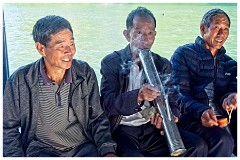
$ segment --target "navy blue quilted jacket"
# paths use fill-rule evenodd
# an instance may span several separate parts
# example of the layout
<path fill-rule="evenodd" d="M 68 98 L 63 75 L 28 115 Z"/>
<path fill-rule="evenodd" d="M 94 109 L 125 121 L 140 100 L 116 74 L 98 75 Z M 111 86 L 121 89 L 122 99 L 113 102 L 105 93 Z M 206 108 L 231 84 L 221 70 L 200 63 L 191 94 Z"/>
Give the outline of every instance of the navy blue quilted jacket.
<path fill-rule="evenodd" d="M 174 85 L 176 85 L 178 90 L 177 99 L 177 103 L 181 110 L 181 120 L 187 120 L 196 121 L 200 120 L 202 114 L 205 110 L 210 108 L 208 105 L 208 98 L 206 93 L 204 89 L 210 82 L 214 82 L 215 94 L 215 100 L 218 107 L 222 109 L 222 101 L 224 97 L 233 92 L 237 92 L 237 62 L 225 54 L 226 50 L 222 47 L 214 58 L 210 52 L 205 46 L 203 41 L 201 37 L 197 37 L 194 43 L 178 47 L 172 57 L 171 57 L 173 80 Z"/>

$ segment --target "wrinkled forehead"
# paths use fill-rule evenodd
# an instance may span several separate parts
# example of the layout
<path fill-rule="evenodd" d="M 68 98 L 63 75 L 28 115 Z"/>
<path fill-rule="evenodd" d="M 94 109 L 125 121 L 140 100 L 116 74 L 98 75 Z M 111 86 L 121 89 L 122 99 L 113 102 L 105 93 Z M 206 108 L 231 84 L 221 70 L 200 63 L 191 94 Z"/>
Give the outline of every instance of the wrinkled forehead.
<path fill-rule="evenodd" d="M 133 25 L 136 25 L 140 23 L 145 24 L 146 23 L 150 24 L 151 23 L 155 29 L 155 27 L 156 27 L 154 23 L 154 20 L 151 16 L 147 15 L 138 15 L 134 17 L 133 20 Z"/>
<path fill-rule="evenodd" d="M 210 21 L 211 24 L 218 23 L 224 23 L 228 25 L 229 27 L 230 25 L 230 23 L 226 15 L 222 14 L 217 14 L 219 15 L 214 15 L 211 19 L 211 23 Z"/>

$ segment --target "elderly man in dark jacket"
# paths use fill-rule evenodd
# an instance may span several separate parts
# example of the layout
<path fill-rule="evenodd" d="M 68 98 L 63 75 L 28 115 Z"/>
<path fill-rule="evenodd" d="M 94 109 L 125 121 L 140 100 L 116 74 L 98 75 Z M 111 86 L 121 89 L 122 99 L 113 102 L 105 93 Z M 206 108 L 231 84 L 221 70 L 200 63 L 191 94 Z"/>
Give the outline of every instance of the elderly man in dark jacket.
<path fill-rule="evenodd" d="M 149 103 L 161 94 L 155 87 L 148 85 L 145 80 L 143 71 L 141 64 L 138 60 L 137 55 L 139 48 L 151 49 L 155 38 L 156 33 L 155 29 L 156 25 L 156 20 L 152 13 L 147 9 L 143 7 L 139 7 L 131 12 L 128 16 L 126 23 L 127 28 L 123 33 L 129 43 L 125 48 L 114 52 L 108 55 L 102 60 L 101 67 L 102 80 L 101 81 L 101 99 L 106 112 L 112 122 L 113 138 L 117 143 L 117 155 L 122 156 L 135 156 L 139 157 L 148 156 L 170 156 L 170 154 L 165 136 L 161 134 L 162 124 L 162 119 L 159 113 L 155 113 L 155 108 Z M 205 142 L 200 137 L 185 131 L 180 131 L 183 142 L 187 150 L 182 156 L 206 156 L 207 152 L 207 147 Z M 163 75 L 171 73 L 171 65 L 168 60 L 154 53 L 152 53 L 155 65 L 159 73 Z"/>
<path fill-rule="evenodd" d="M 229 156 L 233 153 L 234 143 L 236 148 L 237 127 L 236 112 L 237 104 L 236 100 L 237 96 L 237 62 L 224 53 L 227 53 L 223 46 L 223 45 L 229 35 L 230 19 L 226 13 L 220 9 L 212 9 L 206 13 L 203 17 L 200 27 L 202 38 L 197 36 L 195 43 L 185 45 L 178 48 L 177 49 L 171 59 L 172 67 L 173 65 L 173 80 L 179 93 L 177 96 L 177 102 L 181 109 L 181 116 L 180 120 L 183 128 L 194 133 L 199 135 L 208 142 L 209 151 L 208 156 Z M 223 127 L 219 122 L 220 118 L 226 118 L 228 113 L 233 115 L 229 117 L 230 124 L 226 127 Z M 235 155 L 237 153 L 235 148 L 234 153 Z"/>
<path fill-rule="evenodd" d="M 3 149 L 5 156 L 12 157 L 34 156 L 35 157 L 54 157 L 59 156 L 66 157 L 77 156 L 75 157 L 86 156 L 114 156 L 116 143 L 112 140 L 109 122 L 100 104 L 100 99 L 97 79 L 94 70 L 85 62 L 73 59 L 76 50 L 74 42 L 73 32 L 70 23 L 65 19 L 59 16 L 47 16 L 37 21 L 33 30 L 33 35 L 38 51 L 43 57 L 31 64 L 21 67 L 11 75 L 6 84 L 3 100 Z"/>

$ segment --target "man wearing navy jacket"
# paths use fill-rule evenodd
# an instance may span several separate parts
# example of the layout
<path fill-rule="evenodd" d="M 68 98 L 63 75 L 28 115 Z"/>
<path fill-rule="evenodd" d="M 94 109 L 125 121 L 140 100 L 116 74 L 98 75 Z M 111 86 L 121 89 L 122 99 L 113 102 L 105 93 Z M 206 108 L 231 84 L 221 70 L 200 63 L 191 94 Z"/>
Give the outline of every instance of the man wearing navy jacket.
<path fill-rule="evenodd" d="M 171 61 L 173 68 L 173 83 L 177 86 L 179 94 L 177 94 L 177 103 L 181 110 L 180 122 L 183 129 L 190 131 L 202 137 L 208 144 L 209 151 L 208 156 L 215 157 L 228 157 L 233 153 L 237 155 L 237 98 L 237 62 L 227 55 L 223 44 L 228 38 L 230 26 L 230 18 L 222 9 L 212 9 L 203 16 L 200 26 L 201 37 L 199 36 L 196 38 L 195 43 L 185 45 L 177 48 L 171 59 Z M 227 127 L 223 127 L 218 123 L 218 119 L 229 116 L 230 115 L 228 119 L 230 122 Z"/>

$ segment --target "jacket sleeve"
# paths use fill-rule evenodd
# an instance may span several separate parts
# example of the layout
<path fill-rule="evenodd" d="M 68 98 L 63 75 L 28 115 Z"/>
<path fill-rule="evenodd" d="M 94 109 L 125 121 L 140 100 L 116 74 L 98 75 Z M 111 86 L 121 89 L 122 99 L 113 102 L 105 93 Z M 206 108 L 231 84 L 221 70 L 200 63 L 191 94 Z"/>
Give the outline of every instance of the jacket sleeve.
<path fill-rule="evenodd" d="M 196 100 L 191 96 L 190 81 L 190 76 L 188 66 L 184 54 L 185 54 L 181 46 L 175 52 L 171 58 L 172 68 L 173 68 L 172 72 L 173 84 L 178 92 L 176 96 L 178 106 L 180 107 L 181 113 L 183 115 L 189 119 L 196 120 L 200 120 L 202 113 L 207 109 L 209 109 L 209 106 L 203 105 L 205 104 L 199 102 Z"/>
<path fill-rule="evenodd" d="M 141 109 L 137 102 L 137 98 L 139 90 L 139 89 L 134 90 L 126 92 L 122 90 L 127 87 L 125 82 L 127 77 L 122 77 L 120 76 L 124 76 L 119 74 L 119 69 L 120 65 L 119 62 L 111 61 L 108 59 L 103 59 L 101 63 L 101 72 L 102 76 L 101 83 L 101 100 L 105 110 L 108 116 L 115 115 L 123 115 L 125 116 L 133 114 L 141 110 Z"/>
<path fill-rule="evenodd" d="M 24 152 L 22 148 L 19 129 L 20 127 L 20 113 L 19 98 L 18 94 L 19 92 L 18 88 L 19 84 L 18 83 L 17 78 L 12 79 L 13 75 L 6 83 L 5 90 L 3 98 L 3 155 L 9 157 L 20 157 L 25 156 Z"/>
<path fill-rule="evenodd" d="M 228 89 L 224 92 L 223 92 L 220 98 L 220 102 L 219 106 L 222 106 L 223 101 L 226 97 L 232 93 L 237 93 L 237 62 L 229 57 L 228 61 L 226 62 L 225 62 L 224 66 L 227 74 L 230 74 L 231 80 L 230 78 L 227 88 Z"/>
<path fill-rule="evenodd" d="M 101 106 L 100 101 L 99 91 L 97 79 L 94 71 L 91 67 L 88 73 L 87 79 L 89 94 L 89 124 L 94 141 L 98 148 L 100 155 L 103 156 L 107 153 L 115 153 L 116 145 L 116 144 L 112 139 L 109 121 Z"/>

